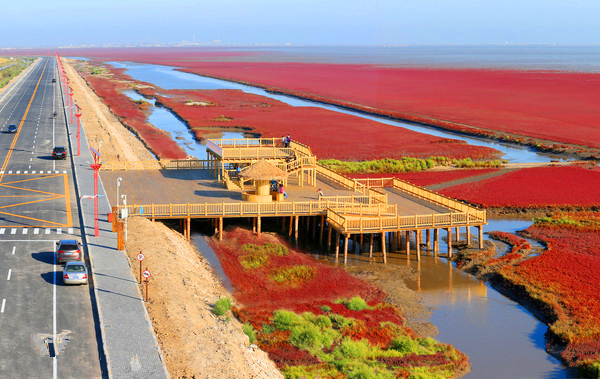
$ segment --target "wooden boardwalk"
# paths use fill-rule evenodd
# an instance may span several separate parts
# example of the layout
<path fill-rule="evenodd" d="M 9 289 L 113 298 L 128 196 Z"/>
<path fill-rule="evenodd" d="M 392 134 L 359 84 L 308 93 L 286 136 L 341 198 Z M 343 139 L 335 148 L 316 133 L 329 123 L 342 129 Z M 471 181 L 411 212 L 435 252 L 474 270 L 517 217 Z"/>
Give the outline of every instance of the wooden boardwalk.
<path fill-rule="evenodd" d="M 482 227 L 486 222 L 485 212 L 427 190 L 392 178 L 375 180 L 353 180 L 318 165 L 309 148 L 295 142 L 288 147 L 278 146 L 278 139 L 208 141 L 209 161 L 192 161 L 162 162 L 163 169 L 156 169 L 156 163 L 120 164 L 108 162 L 101 174 L 107 195 L 112 204 L 117 205 L 116 188 L 117 178 L 122 178 L 119 192 L 127 196 L 127 206 L 120 204 L 114 208 L 114 226 L 118 231 L 119 217 L 125 208 L 128 216 L 141 216 L 156 219 L 172 218 L 185 220 L 184 233 L 189 239 L 191 218 L 212 218 L 222 237 L 223 218 L 242 217 L 254 218 L 255 230 L 261 234 L 261 217 L 281 217 L 284 224 L 289 218 L 289 233 L 298 239 L 299 217 L 306 218 L 307 226 L 312 218 L 315 230 L 320 230 L 319 237 L 322 244 L 327 230 L 327 245 L 331 245 L 332 238 L 336 239 L 336 257 L 339 252 L 341 239 L 345 258 L 347 257 L 348 241 L 354 235 L 366 235 L 372 243 L 376 235 L 383 241 L 393 241 L 404 246 L 408 255 L 412 235 L 419 258 L 424 231 L 426 236 L 426 246 L 430 247 L 430 231 L 433 230 L 433 252 L 439 252 L 439 229 L 447 231 L 448 241 L 452 240 L 452 228 L 459 236 L 459 227 L 465 227 L 470 242 L 470 226 L 479 229 L 480 248 L 482 244 Z M 284 185 L 289 198 L 282 201 L 256 203 L 241 200 L 243 192 L 254 190 L 237 180 L 235 170 L 238 165 L 244 167 L 264 158 L 289 173 Z M 386 261 L 386 243 L 381 243 L 383 258 Z M 453 252 L 449 243 L 449 256 Z M 322 191 L 324 196 L 320 196 L 318 189 Z"/>

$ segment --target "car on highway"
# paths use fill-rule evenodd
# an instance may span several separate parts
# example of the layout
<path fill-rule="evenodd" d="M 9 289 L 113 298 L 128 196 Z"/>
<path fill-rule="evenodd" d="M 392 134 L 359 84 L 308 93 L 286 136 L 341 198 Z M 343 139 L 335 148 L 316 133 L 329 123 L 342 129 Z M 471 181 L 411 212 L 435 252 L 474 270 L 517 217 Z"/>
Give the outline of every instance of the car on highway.
<path fill-rule="evenodd" d="M 56 78 L 53 78 L 52 81 L 52 83 L 56 83 Z"/>
<path fill-rule="evenodd" d="M 56 146 L 58 147 L 54 147 L 52 154 L 53 159 L 66 159 L 67 154 L 66 152 L 66 148 L 64 147 Z"/>
<path fill-rule="evenodd" d="M 8 132 L 11 133 L 16 133 L 17 131 L 17 126 L 14 124 L 10 124 L 8 127 Z"/>
<path fill-rule="evenodd" d="M 67 262 L 64 267 L 63 272 L 63 282 L 65 285 L 74 284 L 88 284 L 88 273 L 84 262 Z"/>
<path fill-rule="evenodd" d="M 83 262 L 83 253 L 81 249 L 81 244 L 77 240 L 71 239 L 65 239 L 58 242 L 57 241 L 56 259 L 58 263 L 62 263 L 72 261 L 76 261 Z"/>

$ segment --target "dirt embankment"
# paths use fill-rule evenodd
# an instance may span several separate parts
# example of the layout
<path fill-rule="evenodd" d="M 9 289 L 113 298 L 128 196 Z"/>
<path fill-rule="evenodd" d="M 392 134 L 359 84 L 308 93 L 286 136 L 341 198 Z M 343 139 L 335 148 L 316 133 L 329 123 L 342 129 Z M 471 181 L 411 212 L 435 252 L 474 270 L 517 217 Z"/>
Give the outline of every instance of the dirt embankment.
<path fill-rule="evenodd" d="M 200 255 L 193 245 L 161 223 L 154 223 L 145 219 L 130 218 L 128 226 L 128 241 L 126 246 L 134 275 L 138 276 L 139 266 L 135 257 L 142 250 L 146 256 L 145 265 L 152 273 L 148 311 L 165 358 L 168 369 L 172 377 L 193 377 L 278 378 L 282 375 L 264 352 L 251 348 L 239 322 L 234 318 L 219 318 L 211 312 L 212 304 L 220 297 L 229 295 L 215 276 L 206 260 Z M 74 99 L 82 109 L 82 123 L 91 146 L 96 147 L 103 141 L 101 152 L 104 160 L 126 160 L 131 161 L 152 160 L 152 156 L 139 140 L 124 127 L 70 66 L 70 60 L 62 60 L 74 91 Z"/>

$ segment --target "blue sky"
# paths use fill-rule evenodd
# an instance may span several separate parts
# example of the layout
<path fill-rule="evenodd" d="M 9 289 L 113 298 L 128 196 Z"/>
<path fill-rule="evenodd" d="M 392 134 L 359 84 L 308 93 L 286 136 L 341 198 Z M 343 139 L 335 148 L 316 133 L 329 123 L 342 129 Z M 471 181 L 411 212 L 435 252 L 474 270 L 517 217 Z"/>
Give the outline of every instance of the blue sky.
<path fill-rule="evenodd" d="M 192 40 L 204 44 L 211 44 L 218 40 L 230 44 L 356 44 L 365 45 L 444 44 L 519 44 L 528 43 L 551 44 L 600 44 L 600 1 L 592 0 L 495 0 L 320 0 L 213 0 L 209 1 L 171 0 L 150 0 L 54 1 L 26 0 L 1 3 L 0 47 L 124 44 L 169 43 Z"/>

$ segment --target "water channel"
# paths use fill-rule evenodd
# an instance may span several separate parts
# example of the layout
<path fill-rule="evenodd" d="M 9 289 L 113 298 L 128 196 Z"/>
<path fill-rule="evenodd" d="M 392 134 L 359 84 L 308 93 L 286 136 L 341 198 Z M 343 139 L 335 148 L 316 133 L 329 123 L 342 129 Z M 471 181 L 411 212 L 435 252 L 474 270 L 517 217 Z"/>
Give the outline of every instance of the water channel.
<path fill-rule="evenodd" d="M 468 355 L 472 365 L 472 372 L 467 376 L 475 378 L 483 377 L 490 378 L 527 377 L 562 378 L 570 375 L 559 361 L 545 352 L 544 336 L 547 327 L 517 303 L 503 296 L 486 283 L 458 270 L 444 259 L 424 255 L 420 263 L 413 259 L 389 259 L 392 263 L 411 266 L 420 273 L 420 279 L 407 285 L 419 293 L 425 305 L 433 309 L 430 321 L 440 330 L 436 339 L 453 345 Z M 166 89 L 239 89 L 248 92 L 277 99 L 293 106 L 317 106 L 437 136 L 464 140 L 471 144 L 492 147 L 505 153 L 503 158 L 511 162 L 543 162 L 561 158 L 552 155 L 540 154 L 527 148 L 474 138 L 469 138 L 427 127 L 389 120 L 295 98 L 270 94 L 261 89 L 176 71 L 171 67 L 136 63 L 110 62 L 116 67 L 127 69 L 126 73 L 135 79 L 151 83 Z M 201 159 L 205 158 L 205 148 L 196 141 L 185 124 L 165 108 L 153 106 L 148 122 L 170 132 L 189 154 Z M 499 218 L 490 218 L 485 230 L 513 232 L 527 228 L 531 224 L 530 220 Z M 193 235 L 193 240 L 215 269 L 220 278 L 225 276 L 218 261 L 200 235 Z M 244 138 L 243 133 L 223 133 L 224 138 Z M 131 90 L 126 94 L 136 101 L 142 97 Z M 542 247 L 534 241 L 529 242 L 535 247 Z M 448 248 L 442 243 L 440 247 L 443 251 Z M 230 288 L 228 280 L 223 281 Z"/>

